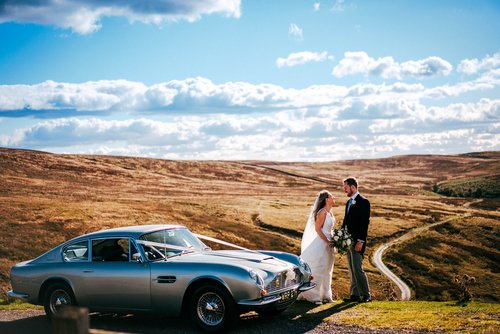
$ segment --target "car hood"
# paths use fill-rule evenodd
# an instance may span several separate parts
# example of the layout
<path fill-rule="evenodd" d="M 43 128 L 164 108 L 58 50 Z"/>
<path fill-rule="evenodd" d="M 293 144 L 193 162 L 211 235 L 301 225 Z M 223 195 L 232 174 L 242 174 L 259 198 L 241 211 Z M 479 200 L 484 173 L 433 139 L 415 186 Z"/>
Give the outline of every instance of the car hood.
<path fill-rule="evenodd" d="M 223 251 L 209 251 L 190 253 L 170 258 L 168 261 L 198 263 L 231 264 L 244 267 L 248 267 L 269 272 L 280 272 L 291 269 L 295 266 L 292 263 L 281 260 L 271 256 L 254 251 L 225 250 Z"/>

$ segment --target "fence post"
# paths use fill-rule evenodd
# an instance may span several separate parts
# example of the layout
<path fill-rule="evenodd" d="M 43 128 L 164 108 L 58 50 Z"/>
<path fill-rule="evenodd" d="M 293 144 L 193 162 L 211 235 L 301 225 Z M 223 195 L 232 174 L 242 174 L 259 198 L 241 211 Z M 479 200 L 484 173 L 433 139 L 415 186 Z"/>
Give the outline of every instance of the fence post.
<path fill-rule="evenodd" d="M 88 308 L 73 307 L 69 306 L 62 309 L 58 314 L 54 315 L 52 320 L 52 324 L 53 334 L 89 334 L 89 323 Z"/>

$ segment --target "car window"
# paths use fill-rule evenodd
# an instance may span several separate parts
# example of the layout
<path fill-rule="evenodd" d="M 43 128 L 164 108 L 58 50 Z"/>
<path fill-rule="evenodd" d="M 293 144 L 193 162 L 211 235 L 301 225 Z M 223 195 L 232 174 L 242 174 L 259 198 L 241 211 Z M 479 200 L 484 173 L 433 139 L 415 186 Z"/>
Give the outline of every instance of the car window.
<path fill-rule="evenodd" d="M 199 239 L 185 228 L 181 228 L 179 229 L 168 229 L 157 231 L 143 235 L 139 238 L 138 242 L 142 247 L 147 259 L 152 261 L 159 260 L 175 255 L 182 254 L 183 251 L 202 250 L 206 247 Z"/>
<path fill-rule="evenodd" d="M 196 238 L 193 234 L 186 229 L 168 229 L 154 232 L 141 236 L 139 240 L 143 240 L 158 243 L 177 246 L 183 248 L 190 248 L 203 249 L 204 246 L 202 242 Z"/>
<path fill-rule="evenodd" d="M 126 261 L 128 262 L 130 258 L 129 255 L 129 238 L 110 238 L 108 239 L 100 239 L 92 240 L 92 261 L 95 262 Z"/>
<path fill-rule="evenodd" d="M 88 261 L 88 241 L 84 241 L 77 243 L 67 246 L 63 251 L 63 256 L 65 261 L 70 262 L 77 262 Z"/>

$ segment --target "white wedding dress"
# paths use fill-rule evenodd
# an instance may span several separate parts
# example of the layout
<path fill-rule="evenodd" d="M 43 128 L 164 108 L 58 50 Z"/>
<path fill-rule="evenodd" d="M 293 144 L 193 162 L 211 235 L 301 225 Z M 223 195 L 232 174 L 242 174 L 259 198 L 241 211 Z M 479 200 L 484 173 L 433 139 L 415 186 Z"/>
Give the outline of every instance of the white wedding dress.
<path fill-rule="evenodd" d="M 316 287 L 300 294 L 298 300 L 306 300 L 312 302 L 329 301 L 333 301 L 331 285 L 332 281 L 332 275 L 334 264 L 334 251 L 332 247 L 319 237 L 313 226 L 311 231 L 311 225 L 315 221 L 310 218 L 306 226 L 302 242 L 302 251 L 300 256 L 310 267 L 314 278 L 312 282 L 316 283 Z M 329 213 L 327 213 L 322 229 L 323 232 L 330 241 L 331 239 L 335 222 L 335 218 Z"/>

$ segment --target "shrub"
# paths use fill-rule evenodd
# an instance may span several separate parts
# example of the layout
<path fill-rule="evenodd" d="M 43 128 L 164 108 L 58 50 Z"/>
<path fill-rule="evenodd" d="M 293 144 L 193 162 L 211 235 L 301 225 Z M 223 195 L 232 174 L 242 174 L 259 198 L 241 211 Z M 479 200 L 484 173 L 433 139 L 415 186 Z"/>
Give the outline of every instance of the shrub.
<path fill-rule="evenodd" d="M 500 175 L 496 175 L 462 178 L 449 180 L 441 182 L 433 186 L 433 191 L 442 195 L 452 197 L 461 197 L 484 198 L 500 198 Z"/>
<path fill-rule="evenodd" d="M 387 298 L 387 299 L 391 301 L 398 300 L 397 294 L 392 283 L 388 282 L 383 282 L 379 283 L 380 286 L 381 287 L 384 294 Z"/>
<path fill-rule="evenodd" d="M 461 297 L 460 302 L 468 302 L 472 300 L 472 294 L 470 290 L 470 286 L 475 283 L 476 283 L 476 279 L 475 277 L 465 274 L 463 275 L 456 275 L 455 274 L 454 281 L 458 287 L 459 291 L 460 299 Z"/>

